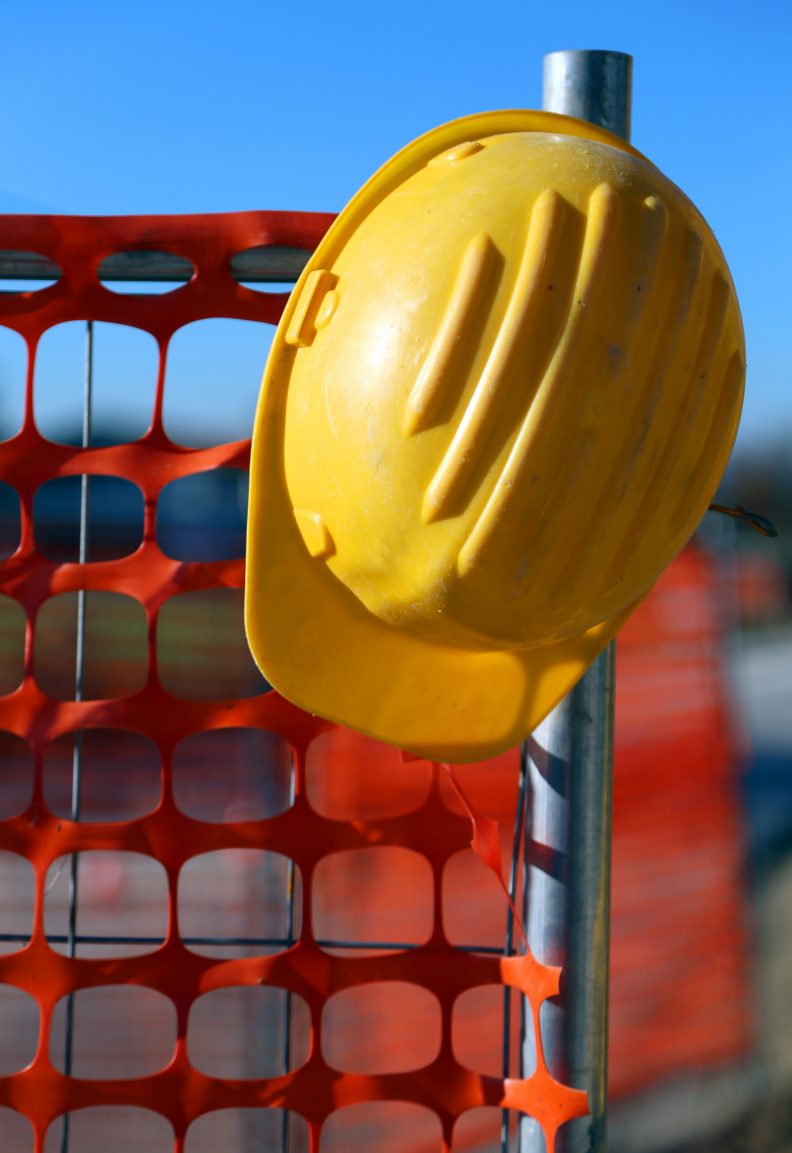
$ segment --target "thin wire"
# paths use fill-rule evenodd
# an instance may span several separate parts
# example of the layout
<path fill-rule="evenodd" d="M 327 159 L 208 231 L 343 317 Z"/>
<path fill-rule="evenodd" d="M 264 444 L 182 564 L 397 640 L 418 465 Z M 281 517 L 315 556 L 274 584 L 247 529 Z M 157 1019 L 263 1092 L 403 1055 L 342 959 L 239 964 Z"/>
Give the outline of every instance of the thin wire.
<path fill-rule="evenodd" d="M 293 943 L 295 888 L 295 861 L 290 857 L 288 861 L 286 923 L 285 927 L 287 948 Z M 285 997 L 283 1047 L 282 1059 L 284 1075 L 289 1072 L 291 1063 L 292 991 L 287 989 Z M 290 1110 L 281 1110 L 281 1153 L 287 1153 L 289 1138 L 289 1126 Z M 291 762 L 289 793 L 289 805 L 293 808 L 296 792 L 296 769 L 294 755 Z"/>
<path fill-rule="evenodd" d="M 524 804 L 524 833 L 526 840 L 532 836 L 533 816 L 533 793 L 528 760 L 529 755 L 527 742 L 523 742 L 521 748 L 521 770 L 524 765 L 526 776 L 526 788 Z M 533 1028 L 533 1017 L 529 1009 L 528 999 L 523 994 L 520 998 L 520 1041 L 519 1045 L 521 1074 L 525 1075 L 526 1036 L 528 1027 Z M 521 867 L 521 880 L 523 899 L 523 915 L 525 924 L 528 924 L 529 874 L 529 859 L 528 845 L 524 843 Z M 518 1133 L 522 1131 L 525 1121 L 524 1117 L 518 1124 Z"/>
<path fill-rule="evenodd" d="M 522 854 L 523 834 L 526 812 L 527 787 L 528 775 L 525 748 L 521 749 L 519 778 L 509 883 L 509 893 L 510 901 L 507 907 L 504 955 L 509 957 L 513 952 L 514 912 L 519 875 L 519 866 Z M 511 988 L 504 984 L 503 1038 L 502 1071 L 504 1079 L 508 1078 L 510 1069 L 511 1031 L 510 1027 L 511 1007 Z M 501 1113 L 501 1153 L 509 1153 L 509 1110 L 503 1109 Z"/>
<path fill-rule="evenodd" d="M 260 947 L 286 950 L 296 942 L 292 938 L 290 942 L 284 937 L 244 937 L 198 936 L 192 937 L 180 937 L 181 943 L 187 946 Z M 321 938 L 316 940 L 316 945 L 323 949 L 342 949 L 350 951 L 397 951 L 401 952 L 418 951 L 424 947 L 421 943 L 392 941 L 357 941 Z M 75 943 L 79 945 L 142 945 L 160 947 L 165 943 L 163 937 L 127 936 L 85 934 L 74 936 Z M 504 956 L 502 947 L 479 944 L 462 944 L 454 946 L 455 951 L 470 954 Z M 30 940 L 30 933 L 0 933 L 0 943 L 10 943 L 26 945 Z M 49 944 L 68 944 L 70 937 L 66 934 L 47 934 L 45 938 Z"/>
<path fill-rule="evenodd" d="M 779 537 L 779 531 L 774 523 L 768 518 L 748 510 L 739 504 L 734 507 L 713 503 L 708 506 L 709 511 L 713 511 L 734 518 L 744 521 L 747 525 L 764 536 L 774 538 Z"/>
<path fill-rule="evenodd" d="M 93 321 L 87 320 L 86 326 L 85 361 L 81 447 L 85 449 L 91 446 L 92 433 L 93 365 Z M 77 627 L 75 669 L 75 701 L 82 702 L 84 695 L 86 613 L 86 589 L 79 589 L 77 595 Z M 67 955 L 71 960 L 76 956 L 78 901 L 78 853 L 72 853 L 70 861 Z M 80 809 L 83 755 L 83 732 L 79 729 L 75 736 L 72 764 L 71 821 L 80 820 Z M 90 503 L 89 476 L 82 473 L 80 496 L 79 561 L 82 566 L 87 562 L 89 549 L 89 519 Z M 64 1051 L 64 1074 L 70 1077 L 73 1066 L 74 1018 L 74 994 L 70 993 L 66 999 Z M 70 1141 L 70 1114 L 64 1113 L 61 1135 L 61 1153 L 68 1153 Z"/>

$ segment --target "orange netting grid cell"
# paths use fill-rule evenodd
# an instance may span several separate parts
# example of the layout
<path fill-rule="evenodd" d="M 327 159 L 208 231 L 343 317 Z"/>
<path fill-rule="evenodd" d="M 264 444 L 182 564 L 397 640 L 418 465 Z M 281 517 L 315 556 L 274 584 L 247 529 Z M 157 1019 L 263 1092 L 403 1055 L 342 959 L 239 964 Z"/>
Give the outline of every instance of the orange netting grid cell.
<path fill-rule="evenodd" d="M 0 982 L 18 998 L 12 1011 L 36 1019 L 36 1045 L 0 1068 L 0 1123 L 21 1151 L 86 1153 L 124 1141 L 151 1149 L 353 1149 L 490 1149 L 500 1142 L 492 1121 L 527 1114 L 539 1121 L 551 1153 L 558 1127 L 586 1111 L 585 1096 L 556 1082 L 545 1066 L 539 1030 L 540 1006 L 558 993 L 559 973 L 512 946 L 506 899 L 499 891 L 493 925 L 484 931 L 464 917 L 472 868 L 479 879 L 513 849 L 491 838 L 477 858 L 471 849 L 471 816 L 437 766 L 412 761 L 302 713 L 268 689 L 247 656 L 241 629 L 242 555 L 196 560 L 158 529 L 159 502 L 167 486 L 202 474 L 248 468 L 249 440 L 192 448 L 174 441 L 164 418 L 170 342 L 189 323 L 218 317 L 274 324 L 286 298 L 239 284 L 232 271 L 247 250 L 313 249 L 331 219 L 321 214 L 250 213 L 221 216 L 111 219 L 11 217 L 3 219 L 0 250 L 37 254 L 61 271 L 52 286 L 5 296 L 2 323 L 25 339 L 28 359 L 22 427 L 0 444 L 0 475 L 19 500 L 19 541 L 2 563 L 4 652 L 20 652 L 0 701 L 0 729 L 15 758 L 32 753 L 30 792 L 0 823 L 0 865 L 10 894 L 0 935 Z M 81 448 L 43 436 L 36 407 L 37 349 L 50 328 L 76 321 L 128 326 L 151 334 L 159 355 L 149 429 L 132 443 L 95 443 L 88 424 Z M 36 503 L 48 482 L 85 476 L 126 482 L 143 494 L 143 532 L 117 551 L 49 542 Z M 102 280 L 117 253 L 184 257 L 192 279 L 164 295 L 118 293 Z M 489 784 L 498 764 L 459 773 L 485 817 L 515 817 L 515 789 L 508 814 L 493 811 Z M 537 1056 L 534 1069 L 521 1076 L 515 1017 L 508 991 L 520 994 Z M 516 782 L 516 758 L 499 765 Z"/>

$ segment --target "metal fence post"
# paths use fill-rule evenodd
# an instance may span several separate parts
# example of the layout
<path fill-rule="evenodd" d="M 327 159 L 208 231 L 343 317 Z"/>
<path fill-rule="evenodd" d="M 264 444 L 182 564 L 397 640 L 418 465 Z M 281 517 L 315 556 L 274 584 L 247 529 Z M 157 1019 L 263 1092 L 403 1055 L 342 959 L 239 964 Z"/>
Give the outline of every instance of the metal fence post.
<path fill-rule="evenodd" d="M 615 645 L 611 644 L 578 684 L 522 747 L 531 787 L 532 818 L 527 833 L 526 923 L 530 948 L 540 961 L 564 965 L 561 1004 L 543 1006 L 541 1040 L 553 1074 L 588 1092 L 590 1115 L 567 1125 L 558 1137 L 563 1153 L 606 1153 L 606 1125 L 613 720 Z M 547 55 L 544 62 L 543 108 L 596 123 L 625 138 L 629 137 L 630 113 L 631 57 L 610 51 L 562 51 Z M 520 1132 L 520 1153 L 540 1153 L 545 1147 L 540 1128 L 526 1118 Z M 529 1073 L 535 1060 L 532 1031 L 525 1029 L 523 1051 L 525 1072 Z"/>

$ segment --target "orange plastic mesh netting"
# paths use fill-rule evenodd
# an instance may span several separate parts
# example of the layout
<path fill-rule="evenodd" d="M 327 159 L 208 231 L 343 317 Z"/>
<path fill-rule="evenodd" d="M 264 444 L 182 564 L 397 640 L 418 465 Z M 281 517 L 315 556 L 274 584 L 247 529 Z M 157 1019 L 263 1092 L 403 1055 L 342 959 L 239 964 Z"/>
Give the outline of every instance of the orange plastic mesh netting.
<path fill-rule="evenodd" d="M 745 826 L 739 789 L 742 748 L 739 719 L 730 692 L 726 664 L 726 644 L 731 612 L 728 575 L 704 549 L 691 544 L 663 575 L 654 590 L 619 636 L 617 668 L 612 907 L 610 1092 L 621 1097 L 661 1081 L 742 1061 L 753 1052 L 756 1037 L 745 864 Z"/>
<path fill-rule="evenodd" d="M 184 325 L 213 316 L 276 323 L 286 297 L 239 285 L 229 271 L 233 255 L 259 245 L 312 249 L 331 220 L 322 214 L 250 213 L 234 215 L 113 219 L 6 217 L 0 225 L 0 249 L 41 253 L 63 271 L 52 287 L 5 297 L 2 323 L 22 336 L 29 356 L 22 430 L 0 443 L 0 477 L 18 493 L 22 518 L 18 545 L 2 563 L 4 671 L 0 700 L 0 736 L 11 763 L 30 764 L 30 791 L 16 805 L 6 797 L 0 831 L 3 882 L 15 895 L 5 906 L 0 977 L 12 1013 L 28 1021 L 34 1049 L 0 1068 L 0 1119 L 6 1149 L 46 1151 L 101 1148 L 204 1149 L 381 1149 L 495 1148 L 502 1109 L 538 1119 L 551 1152 L 559 1125 L 585 1112 L 585 1096 L 554 1081 L 544 1065 L 538 1027 L 541 1004 L 557 992 L 560 973 L 505 945 L 506 900 L 492 877 L 489 925 L 477 923 L 466 903 L 471 877 L 486 870 L 471 848 L 471 820 L 437 766 L 412 761 L 299 712 L 259 679 L 243 647 L 240 608 L 244 558 L 198 561 L 166 555 L 157 534 L 158 503 L 166 484 L 210 470 L 247 468 L 249 440 L 192 449 L 169 439 L 163 419 L 169 342 Z M 153 335 L 160 353 L 156 397 L 148 431 L 133 443 L 76 447 L 43 437 L 34 418 L 37 345 L 52 326 L 84 320 L 132 326 Z M 144 493 L 145 517 L 140 547 L 115 559 L 59 560 L 40 551 L 34 524 L 36 491 L 48 480 L 82 475 L 124 478 Z M 92 604 L 110 617 L 95 635 L 103 666 L 82 694 L 63 688 L 51 666 L 52 651 L 73 645 L 75 624 L 52 625 L 51 604 L 85 590 L 90 635 Z M 99 280 L 100 263 L 114 253 L 143 249 L 178 254 L 195 267 L 190 282 L 162 296 L 116 294 Z M 52 780 L 78 747 L 113 796 L 91 805 L 87 775 L 82 813 L 53 801 Z M 514 757 L 459 773 L 475 804 L 497 816 L 516 787 Z M 260 790 L 270 799 L 252 815 L 230 785 L 240 741 L 248 750 L 247 771 L 271 774 Z M 505 988 L 522 994 L 536 1038 L 536 1068 L 521 1078 L 517 1059 L 518 1007 L 503 1012 Z M 144 671 L 140 684 L 129 680 L 128 634 L 114 614 L 124 597 L 144 619 Z M 214 695 L 177 692 L 202 652 L 218 653 L 216 684 L 233 686 Z M 146 747 L 154 750 L 156 782 L 149 804 L 120 820 L 112 804 L 128 786 L 140 801 Z M 73 862 L 80 895 L 54 900 Z M 227 597 L 219 617 L 194 597 L 217 592 Z M 186 610 L 168 633 L 164 617 L 178 598 Z M 82 1055 L 63 1057 L 64 1031 Z M 182 681 L 163 672 L 181 660 Z M 39 641 L 45 623 L 51 634 L 47 654 Z M 398 774 L 398 796 L 386 783 Z"/>

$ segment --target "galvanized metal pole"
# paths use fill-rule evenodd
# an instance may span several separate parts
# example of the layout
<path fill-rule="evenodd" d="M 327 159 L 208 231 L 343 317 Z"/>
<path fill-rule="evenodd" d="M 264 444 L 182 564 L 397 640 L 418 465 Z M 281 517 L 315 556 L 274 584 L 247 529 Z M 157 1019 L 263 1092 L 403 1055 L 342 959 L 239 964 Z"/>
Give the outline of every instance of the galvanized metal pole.
<path fill-rule="evenodd" d="M 523 747 L 532 789 L 532 822 L 528 833 L 527 930 L 530 947 L 539 960 L 564 966 L 561 1003 L 542 1007 L 542 1045 L 553 1074 L 588 1092 L 590 1115 L 567 1125 L 558 1137 L 562 1153 L 604 1153 L 608 1142 L 606 1133 L 610 880 L 614 672 L 615 647 L 611 644 L 579 683 Z M 621 53 L 604 51 L 564 51 L 544 57 L 543 109 L 586 119 L 627 139 L 630 125 L 631 58 Z M 526 1119 L 521 1130 L 520 1153 L 540 1153 L 545 1143 L 536 1123 Z M 527 1073 L 535 1060 L 532 1031 L 526 1028 L 523 1053 Z"/>
<path fill-rule="evenodd" d="M 551 53 L 544 57 L 543 90 L 542 106 L 546 110 L 572 116 L 603 127 L 626 140 L 630 138 L 631 112 L 632 57 L 621 52 L 588 50 L 570 50 Z"/>

